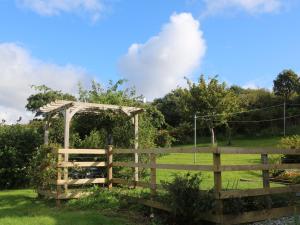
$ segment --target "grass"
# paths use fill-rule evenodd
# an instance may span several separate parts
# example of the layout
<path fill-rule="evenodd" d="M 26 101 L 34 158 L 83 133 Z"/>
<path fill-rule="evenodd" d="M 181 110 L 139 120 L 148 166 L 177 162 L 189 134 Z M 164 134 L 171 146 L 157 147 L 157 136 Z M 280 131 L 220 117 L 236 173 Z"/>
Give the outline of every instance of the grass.
<path fill-rule="evenodd" d="M 236 188 L 245 189 L 258 188 L 262 188 L 262 184 L 261 171 L 240 171 L 236 172 L 223 172 L 222 174 L 223 188 Z M 221 156 L 221 165 L 236 165 L 259 164 L 261 155 L 245 154 L 236 155 L 227 154 Z M 235 147 L 275 147 L 278 145 L 280 138 L 278 137 L 271 137 L 273 138 L 250 139 L 237 139 L 232 141 L 232 146 Z M 188 154 L 174 153 L 163 156 L 158 159 L 158 163 L 175 164 L 194 164 L 194 154 Z M 187 172 L 185 171 L 157 170 L 157 176 L 158 182 L 171 180 L 174 174 L 182 174 Z M 196 164 L 203 165 L 212 165 L 213 161 L 212 154 L 196 154 Z M 202 172 L 203 180 L 202 189 L 209 189 L 213 187 L 213 172 Z M 209 146 L 209 143 L 205 142 L 196 145 L 200 147 Z M 220 146 L 226 146 L 226 141 L 222 141 L 217 144 Z M 279 186 L 281 185 L 272 183 L 271 186 Z M 184 145 L 184 147 L 191 147 L 194 145 Z M 239 179 L 246 180 L 248 181 L 242 181 Z"/>
<path fill-rule="evenodd" d="M 37 199 L 36 194 L 33 190 L 13 190 L 9 191 L 0 191 L 0 224 L 3 225 L 108 225 L 132 225 L 137 223 L 115 216 L 104 216 L 98 211 L 89 209 L 85 210 L 74 210 L 66 208 L 56 208 L 54 202 L 50 202 Z"/>

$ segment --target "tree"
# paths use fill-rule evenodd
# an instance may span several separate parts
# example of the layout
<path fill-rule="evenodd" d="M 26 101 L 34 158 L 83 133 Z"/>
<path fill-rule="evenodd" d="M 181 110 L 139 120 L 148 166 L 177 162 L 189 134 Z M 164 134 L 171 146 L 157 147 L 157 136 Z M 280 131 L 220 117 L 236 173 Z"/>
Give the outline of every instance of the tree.
<path fill-rule="evenodd" d="M 66 93 L 62 93 L 61 91 L 57 91 L 50 88 L 44 85 L 38 86 L 33 85 L 32 87 L 35 91 L 39 92 L 38 93 L 30 95 L 28 99 L 27 100 L 27 105 L 25 106 L 28 111 L 35 112 L 41 107 L 53 101 L 58 100 L 65 100 L 76 101 L 76 99 L 73 95 Z"/>
<path fill-rule="evenodd" d="M 283 100 L 286 101 L 290 98 L 292 94 L 296 93 L 299 86 L 299 78 L 297 74 L 294 71 L 290 70 L 283 70 L 277 77 L 273 82 L 274 83 L 273 90 L 276 96 L 281 96 L 285 99 Z"/>
<path fill-rule="evenodd" d="M 153 103 L 157 108 L 159 110 L 162 112 L 168 125 L 172 126 L 173 127 L 177 127 L 182 123 L 188 121 L 187 108 L 186 102 L 186 98 L 189 94 L 187 89 L 182 88 L 178 88 L 174 90 L 173 90 L 162 98 L 155 99 Z"/>
<path fill-rule="evenodd" d="M 228 89 L 225 83 L 219 83 L 216 77 L 210 79 L 206 82 L 203 75 L 202 75 L 197 83 L 193 83 L 190 81 L 188 81 L 189 89 L 190 96 L 189 97 L 188 104 L 192 114 L 197 114 L 200 119 L 201 123 L 205 124 L 209 129 L 211 133 L 211 141 L 213 145 L 215 142 L 215 133 L 214 128 L 221 125 L 228 125 L 228 120 L 232 117 L 232 113 L 240 110 L 240 106 L 239 99 L 232 90 Z"/>

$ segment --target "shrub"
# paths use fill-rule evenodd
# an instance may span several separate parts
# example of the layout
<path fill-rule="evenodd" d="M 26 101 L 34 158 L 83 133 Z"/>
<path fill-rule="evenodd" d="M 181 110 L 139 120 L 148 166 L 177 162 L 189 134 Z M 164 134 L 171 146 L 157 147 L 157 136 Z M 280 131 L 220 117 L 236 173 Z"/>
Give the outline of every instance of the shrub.
<path fill-rule="evenodd" d="M 300 135 L 293 135 L 291 136 L 283 137 L 280 141 L 280 147 L 287 149 L 300 149 Z M 300 162 L 300 156 L 296 155 L 284 155 L 283 160 L 286 163 L 296 163 Z"/>
<path fill-rule="evenodd" d="M 18 125 L 0 125 L 0 189 L 3 189 L 27 187 L 29 184 L 29 178 L 26 174 L 32 154 L 36 151 L 37 147 L 41 145 L 43 140 L 38 125 Z"/>
<path fill-rule="evenodd" d="M 44 145 L 38 148 L 38 149 L 33 156 L 30 162 L 30 166 L 28 172 L 28 173 L 30 177 L 30 182 L 33 187 L 37 190 L 50 190 L 55 187 L 53 181 L 57 180 L 57 156 L 58 146 L 56 145 L 50 144 L 52 145 Z"/>
<path fill-rule="evenodd" d="M 120 205 L 118 193 L 113 191 L 114 190 L 109 190 L 105 188 L 102 188 L 98 186 L 94 186 L 89 189 L 86 191 L 91 192 L 91 194 L 86 196 L 79 199 L 74 199 L 67 202 L 67 206 L 78 209 L 99 209 L 112 210 L 118 210 Z"/>
<path fill-rule="evenodd" d="M 176 139 L 172 137 L 167 130 L 161 130 L 159 131 L 158 132 L 158 133 L 156 137 L 156 142 L 157 146 L 162 147 L 171 147 L 172 144 L 175 140 Z"/>
<path fill-rule="evenodd" d="M 209 192 L 200 190 L 200 186 L 202 181 L 201 174 L 190 174 L 188 173 L 184 175 L 176 175 L 173 181 L 168 183 L 164 183 L 163 186 L 167 193 L 165 197 L 168 204 L 171 208 L 175 224 L 184 224 L 188 225 L 201 224 L 201 220 L 199 216 L 200 212 L 204 212 L 210 210 L 213 206 L 213 199 Z"/>

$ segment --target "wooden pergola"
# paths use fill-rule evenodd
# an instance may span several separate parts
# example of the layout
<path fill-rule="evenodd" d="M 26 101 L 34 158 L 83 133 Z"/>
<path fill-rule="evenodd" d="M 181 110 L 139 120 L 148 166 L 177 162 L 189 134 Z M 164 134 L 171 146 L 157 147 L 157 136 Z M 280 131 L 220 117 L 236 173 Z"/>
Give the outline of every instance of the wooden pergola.
<path fill-rule="evenodd" d="M 61 100 L 57 100 L 42 107 L 38 110 L 37 115 L 42 115 L 46 119 L 46 123 L 44 131 L 44 143 L 48 145 L 49 135 L 49 120 L 53 117 L 60 113 L 64 114 L 64 148 L 69 150 L 70 136 L 70 125 L 71 121 L 75 114 L 80 113 L 97 113 L 100 111 L 111 111 L 119 113 L 123 113 L 133 120 L 134 127 L 134 131 L 135 136 L 134 141 L 134 149 L 138 149 L 139 145 L 138 134 L 139 127 L 138 123 L 139 117 L 139 113 L 143 112 L 142 108 L 123 106 L 105 104 L 101 104 L 81 102 Z M 138 166 L 135 169 L 135 180 L 138 181 Z M 137 153 L 135 153 L 135 163 L 139 163 L 139 158 Z"/>

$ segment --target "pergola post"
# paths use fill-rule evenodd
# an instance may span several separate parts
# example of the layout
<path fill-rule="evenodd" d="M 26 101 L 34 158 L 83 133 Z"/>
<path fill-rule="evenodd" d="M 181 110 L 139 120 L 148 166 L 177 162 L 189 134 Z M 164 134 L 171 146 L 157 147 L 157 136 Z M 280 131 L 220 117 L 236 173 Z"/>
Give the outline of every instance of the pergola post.
<path fill-rule="evenodd" d="M 50 124 L 49 119 L 48 117 L 45 123 L 44 130 L 44 145 L 48 145 L 49 143 L 49 128 Z"/>
<path fill-rule="evenodd" d="M 64 148 L 67 149 L 69 148 L 70 130 L 70 124 L 71 118 L 71 114 L 69 109 L 65 109 L 64 114 Z"/>
<path fill-rule="evenodd" d="M 70 132 L 70 122 L 72 117 L 70 109 L 65 109 L 64 114 L 64 148 L 67 149 L 69 148 Z M 68 168 L 64 168 L 64 180 L 68 181 Z M 64 155 L 64 162 L 68 162 L 69 158 L 69 156 L 66 152 Z M 68 189 L 68 184 L 65 184 L 64 187 L 65 191 L 69 190 Z"/>
<path fill-rule="evenodd" d="M 139 128 L 138 120 L 139 118 L 138 114 L 135 114 L 134 117 L 134 132 L 135 136 L 134 141 L 134 149 L 138 149 L 139 145 L 139 140 L 138 136 Z M 139 179 L 139 172 L 138 174 L 139 170 L 138 167 L 135 167 L 134 170 L 134 181 L 136 181 L 136 183 Z M 135 163 L 138 163 L 139 162 L 139 158 L 138 153 L 135 153 L 134 156 L 135 159 Z"/>

